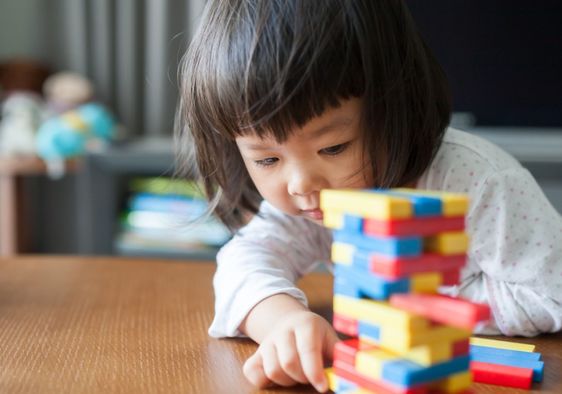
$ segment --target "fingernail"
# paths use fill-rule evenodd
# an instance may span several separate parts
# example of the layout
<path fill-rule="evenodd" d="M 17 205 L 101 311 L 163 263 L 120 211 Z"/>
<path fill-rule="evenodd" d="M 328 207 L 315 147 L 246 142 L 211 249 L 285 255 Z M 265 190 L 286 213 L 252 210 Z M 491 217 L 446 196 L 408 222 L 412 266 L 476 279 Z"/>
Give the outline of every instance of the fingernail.
<path fill-rule="evenodd" d="M 320 392 L 324 392 L 327 391 L 327 385 L 325 381 L 318 383 L 315 386 L 316 390 Z"/>

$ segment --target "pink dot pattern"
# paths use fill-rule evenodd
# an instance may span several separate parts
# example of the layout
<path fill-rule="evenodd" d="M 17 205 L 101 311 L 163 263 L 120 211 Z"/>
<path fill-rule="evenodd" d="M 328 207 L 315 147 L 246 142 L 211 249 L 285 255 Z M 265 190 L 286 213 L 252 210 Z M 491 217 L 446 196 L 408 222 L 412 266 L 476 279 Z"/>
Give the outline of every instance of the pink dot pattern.
<path fill-rule="evenodd" d="M 467 265 L 462 274 L 462 284 L 457 288 L 443 290 L 479 301 L 488 302 L 492 308 L 494 320 L 487 326 L 481 328 L 481 332 L 531 336 L 543 332 L 554 332 L 562 329 L 562 218 L 549 202 L 531 174 L 512 157 L 491 143 L 475 136 L 457 130 L 449 129 L 442 145 L 432 164 L 419 181 L 417 187 L 422 188 L 466 193 L 470 196 L 471 205 L 467 217 L 467 231 L 471 239 Z"/>

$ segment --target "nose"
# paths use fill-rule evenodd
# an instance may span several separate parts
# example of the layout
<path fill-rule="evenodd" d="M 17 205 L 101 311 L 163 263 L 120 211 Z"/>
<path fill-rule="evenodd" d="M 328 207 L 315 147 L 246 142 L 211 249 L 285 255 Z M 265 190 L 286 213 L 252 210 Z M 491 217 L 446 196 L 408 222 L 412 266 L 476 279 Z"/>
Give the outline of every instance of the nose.
<path fill-rule="evenodd" d="M 310 193 L 319 192 L 323 188 L 324 178 L 321 174 L 310 169 L 299 167 L 301 168 L 294 168 L 290 173 L 287 187 L 289 195 L 294 196 L 306 196 L 312 194 Z"/>

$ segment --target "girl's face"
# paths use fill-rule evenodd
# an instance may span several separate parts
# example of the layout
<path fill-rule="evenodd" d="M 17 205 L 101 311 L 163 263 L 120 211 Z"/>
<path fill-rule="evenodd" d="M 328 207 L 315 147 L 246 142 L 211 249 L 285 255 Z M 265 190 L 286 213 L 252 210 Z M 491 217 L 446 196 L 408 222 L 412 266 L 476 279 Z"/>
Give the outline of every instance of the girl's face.
<path fill-rule="evenodd" d="M 355 98 L 341 102 L 341 107 L 328 109 L 320 116 L 312 119 L 301 128 L 295 129 L 284 143 L 278 144 L 272 136 L 263 139 L 251 134 L 237 137 L 236 142 L 250 176 L 262 197 L 277 208 L 290 215 L 303 216 L 321 225 L 322 213 L 319 208 L 319 191 L 326 188 L 363 188 L 372 187 L 373 179 L 371 165 L 362 142 L 360 123 L 361 99 Z"/>

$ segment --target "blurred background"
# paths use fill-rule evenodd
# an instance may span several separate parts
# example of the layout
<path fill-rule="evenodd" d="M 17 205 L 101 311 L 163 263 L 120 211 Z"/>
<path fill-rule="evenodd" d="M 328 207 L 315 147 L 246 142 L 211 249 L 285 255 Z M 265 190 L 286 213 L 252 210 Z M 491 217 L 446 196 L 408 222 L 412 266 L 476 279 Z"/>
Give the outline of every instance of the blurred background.
<path fill-rule="evenodd" d="M 211 258 L 229 237 L 223 226 L 212 220 L 197 223 L 196 230 L 185 230 L 184 224 L 204 211 L 205 203 L 190 182 L 172 179 L 174 167 L 172 134 L 177 95 L 177 66 L 198 23 L 205 0 L 0 0 L 0 256 L 24 253 L 154 256 L 176 258 Z M 453 125 L 492 140 L 519 159 L 535 176 L 552 203 L 562 213 L 562 2 L 557 0 L 529 1 L 439 0 L 407 0 L 421 32 L 449 76 L 454 102 Z"/>

